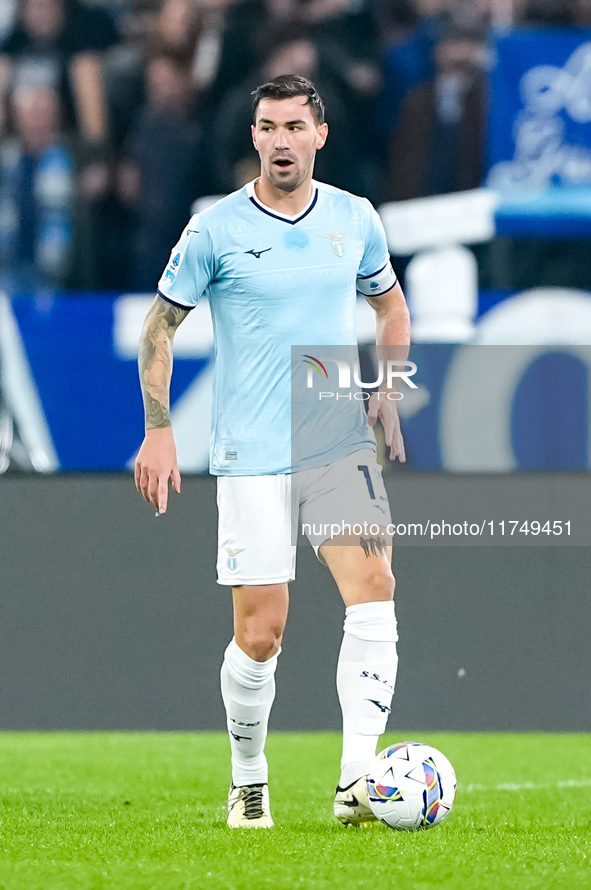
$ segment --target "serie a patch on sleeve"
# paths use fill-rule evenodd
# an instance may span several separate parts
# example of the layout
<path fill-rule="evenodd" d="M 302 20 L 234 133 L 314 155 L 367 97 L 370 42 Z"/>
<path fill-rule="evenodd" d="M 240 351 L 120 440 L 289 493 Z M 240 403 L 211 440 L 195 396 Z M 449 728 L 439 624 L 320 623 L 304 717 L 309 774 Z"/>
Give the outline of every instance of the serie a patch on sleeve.
<path fill-rule="evenodd" d="M 183 252 L 178 250 L 176 246 L 171 253 L 168 264 L 160 280 L 160 286 L 165 286 L 174 282 L 175 281 L 178 270 L 183 258 Z"/>
<path fill-rule="evenodd" d="M 372 275 L 357 277 L 356 286 L 358 292 L 365 296 L 379 296 L 392 289 L 398 280 L 390 262 L 388 261 L 385 266 Z"/>

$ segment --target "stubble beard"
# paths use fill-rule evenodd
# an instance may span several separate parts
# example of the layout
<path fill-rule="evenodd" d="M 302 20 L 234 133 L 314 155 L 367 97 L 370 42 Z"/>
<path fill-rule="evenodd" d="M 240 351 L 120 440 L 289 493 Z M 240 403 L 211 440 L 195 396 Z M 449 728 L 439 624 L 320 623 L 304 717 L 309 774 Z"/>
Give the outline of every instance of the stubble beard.
<path fill-rule="evenodd" d="M 312 167 L 313 161 L 313 157 L 309 164 L 302 167 L 298 166 L 288 178 L 281 178 L 277 176 L 271 163 L 268 175 L 271 183 L 274 187 L 286 193 L 291 193 L 295 191 L 305 182 Z"/>
<path fill-rule="evenodd" d="M 302 175 L 301 170 L 297 170 L 288 178 L 277 177 L 274 173 L 270 176 L 270 180 L 273 186 L 278 189 L 287 193 L 290 193 L 296 190 L 305 181 L 305 175 Z"/>

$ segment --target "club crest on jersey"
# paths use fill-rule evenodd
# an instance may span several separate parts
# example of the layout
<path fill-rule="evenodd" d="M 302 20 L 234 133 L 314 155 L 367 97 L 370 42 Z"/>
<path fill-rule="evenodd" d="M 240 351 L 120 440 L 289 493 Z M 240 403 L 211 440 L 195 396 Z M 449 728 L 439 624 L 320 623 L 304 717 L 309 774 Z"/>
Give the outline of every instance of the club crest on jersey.
<path fill-rule="evenodd" d="M 228 555 L 227 562 L 227 566 L 228 570 L 233 572 L 237 570 L 238 567 L 237 556 L 239 553 L 243 552 L 244 548 L 237 549 L 235 550 L 231 548 L 226 547 L 225 550 Z"/>
<path fill-rule="evenodd" d="M 343 239 L 350 233 L 348 231 L 335 234 L 324 234 L 320 236 L 331 240 L 333 252 L 339 257 L 343 257 L 345 255 L 346 249 Z"/>

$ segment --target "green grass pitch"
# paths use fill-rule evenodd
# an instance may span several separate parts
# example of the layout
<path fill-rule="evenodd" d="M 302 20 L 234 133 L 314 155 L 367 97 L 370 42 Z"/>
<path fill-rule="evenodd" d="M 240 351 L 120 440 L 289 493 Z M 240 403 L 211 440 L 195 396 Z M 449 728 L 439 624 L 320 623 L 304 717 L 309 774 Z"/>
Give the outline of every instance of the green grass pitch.
<path fill-rule="evenodd" d="M 447 821 L 435 829 L 410 833 L 394 832 L 379 824 L 367 829 L 344 829 L 331 818 L 333 790 L 337 777 L 339 735 L 332 733 L 274 733 L 268 740 L 271 800 L 276 826 L 272 831 L 230 831 L 225 825 L 223 806 L 228 786 L 228 742 L 222 733 L 30 733 L 0 733 L 0 889 L 5 890 L 269 890 L 360 888 L 371 890 L 497 890 L 501 888 L 578 890 L 591 887 L 591 736 L 580 734 L 506 734 L 398 733 L 384 737 L 383 744 L 414 736 L 444 751 L 456 768 L 459 784 L 456 806 Z"/>

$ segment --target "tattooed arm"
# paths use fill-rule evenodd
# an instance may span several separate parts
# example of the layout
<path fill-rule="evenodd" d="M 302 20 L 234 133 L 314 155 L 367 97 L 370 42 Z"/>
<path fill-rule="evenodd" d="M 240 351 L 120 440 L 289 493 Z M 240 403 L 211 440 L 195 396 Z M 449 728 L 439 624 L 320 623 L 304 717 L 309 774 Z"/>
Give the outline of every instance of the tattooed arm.
<path fill-rule="evenodd" d="M 172 373 L 172 341 L 177 328 L 190 311 L 174 305 L 157 296 L 146 318 L 139 344 L 139 366 L 140 382 L 145 410 L 146 434 L 136 460 L 135 471 L 136 488 L 148 502 L 152 503 L 159 513 L 166 513 L 168 496 L 168 480 L 172 480 L 173 488 L 180 493 L 180 475 L 177 464 L 176 451 L 170 420 L 170 385 Z"/>

